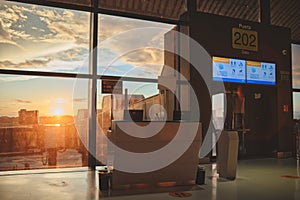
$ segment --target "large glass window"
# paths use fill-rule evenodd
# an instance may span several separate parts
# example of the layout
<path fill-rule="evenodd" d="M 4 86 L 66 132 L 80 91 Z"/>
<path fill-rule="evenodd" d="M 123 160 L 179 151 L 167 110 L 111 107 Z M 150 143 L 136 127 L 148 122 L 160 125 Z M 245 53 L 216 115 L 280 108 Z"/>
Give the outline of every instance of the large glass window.
<path fill-rule="evenodd" d="M 0 1 L 0 68 L 5 69 L 59 72 L 80 73 L 88 73 L 89 32 L 89 13 L 71 10 L 16 3 L 4 1 Z"/>
<path fill-rule="evenodd" d="M 292 65 L 293 87 L 295 89 L 300 89 L 300 45 L 292 44 Z"/>
<path fill-rule="evenodd" d="M 293 92 L 293 107 L 294 109 L 293 114 L 293 118 L 296 119 L 300 119 L 300 92 Z"/>
<path fill-rule="evenodd" d="M 127 120 L 124 114 L 125 110 L 138 110 L 143 112 L 143 120 L 159 120 L 163 119 L 162 113 L 163 113 L 162 107 L 166 107 L 164 96 L 159 89 L 157 81 L 163 70 L 164 66 L 164 42 L 165 34 L 174 28 L 174 25 L 153 22 L 114 16 L 99 14 L 98 47 L 98 75 L 104 76 L 98 81 L 97 108 L 97 121 L 100 128 L 97 132 L 97 158 L 105 163 L 110 162 L 106 156 L 106 148 L 105 135 L 111 127 L 111 120 Z M 101 87 L 106 76 L 112 76 L 122 84 L 122 91 L 117 94 L 112 94 L 102 93 Z"/>
<path fill-rule="evenodd" d="M 0 170 L 25 169 L 30 169 L 54 167 L 70 167 L 86 165 L 85 146 L 81 140 L 84 136 L 79 135 L 77 131 L 82 110 L 87 110 L 88 106 L 88 98 L 87 94 L 88 80 L 84 79 L 56 78 L 25 76 L 0 75 L 0 80 L 0 146 Z"/>
<path fill-rule="evenodd" d="M 98 74 L 105 75 L 121 76 L 147 78 L 157 78 L 161 73 L 164 63 L 164 35 L 168 32 L 175 26 L 173 25 L 160 23 L 114 16 L 99 14 L 99 38 L 98 36 L 99 45 Z"/>
<path fill-rule="evenodd" d="M 294 44 L 292 44 L 292 80 L 294 92 L 293 93 L 293 115 L 294 119 L 300 119 L 300 78 L 300 45 Z"/>
<path fill-rule="evenodd" d="M 164 42 L 165 34 L 175 27 L 172 25 L 99 14 L 97 69 L 97 77 L 90 74 L 90 61 L 89 57 L 91 36 L 90 19 L 91 13 L 87 12 L 6 1 L 0 1 L 0 68 L 1 72 L 0 81 L 0 170 L 27 169 L 62 167 L 75 167 L 87 165 L 87 157 L 88 134 L 96 134 L 97 147 L 97 157 L 101 163 L 106 163 L 106 145 L 103 137 L 109 128 L 112 119 L 124 119 L 124 109 L 144 111 L 144 120 L 161 119 L 161 108 L 167 105 L 171 108 L 174 104 L 164 105 L 168 101 L 163 98 L 175 99 L 172 95 L 158 87 L 158 79 L 164 68 Z M 108 77 L 122 80 L 122 89 L 119 95 L 102 93 L 102 82 Z M 97 96 L 96 108 L 97 123 L 102 128 L 103 132 L 93 130 L 89 131 L 89 122 L 96 119 L 90 119 L 90 108 L 94 108 L 91 97 L 94 91 Z M 97 80 L 97 87 L 92 89 L 92 81 Z M 153 104 L 162 105 L 150 110 Z M 78 74 L 81 78 L 75 78 Z M 123 103 L 128 100 L 127 104 Z"/>
<path fill-rule="evenodd" d="M 90 13 L 86 12 L 4 1 L 0 1 L 0 70 L 11 70 L 15 73 L 22 74 L 26 71 L 29 76 L 21 75 L 0 75 L 0 170 L 12 170 L 63 167 L 78 167 L 87 165 L 87 159 L 86 140 L 88 132 L 88 123 L 87 119 L 89 79 L 70 78 L 64 77 L 66 73 L 83 74 L 89 73 L 88 66 L 90 19 Z M 61 77 L 53 77 L 53 72 L 61 72 Z M 44 76 L 31 76 L 40 74 Z"/>

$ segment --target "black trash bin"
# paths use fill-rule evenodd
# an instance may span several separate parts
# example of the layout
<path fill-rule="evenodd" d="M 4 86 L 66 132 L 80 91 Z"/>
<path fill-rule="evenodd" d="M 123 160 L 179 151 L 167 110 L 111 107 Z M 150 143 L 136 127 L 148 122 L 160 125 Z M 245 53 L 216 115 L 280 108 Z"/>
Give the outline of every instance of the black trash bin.
<path fill-rule="evenodd" d="M 101 171 L 99 173 L 99 186 L 100 190 L 109 190 L 110 186 L 111 173 L 107 172 Z"/>
<path fill-rule="evenodd" d="M 205 184 L 205 168 L 203 167 L 198 167 L 197 172 L 196 183 L 197 185 L 201 185 Z"/>

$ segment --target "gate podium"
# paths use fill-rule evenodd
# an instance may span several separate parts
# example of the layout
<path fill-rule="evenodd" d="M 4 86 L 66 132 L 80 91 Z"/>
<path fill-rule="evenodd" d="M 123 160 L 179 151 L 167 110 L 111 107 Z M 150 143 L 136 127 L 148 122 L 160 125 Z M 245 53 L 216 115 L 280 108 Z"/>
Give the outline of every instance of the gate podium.
<path fill-rule="evenodd" d="M 218 145 L 217 164 L 217 172 L 219 173 L 219 177 L 225 178 L 227 179 L 234 180 L 236 177 L 237 162 L 238 156 L 238 145 L 239 141 L 238 136 L 238 132 L 236 131 L 223 131 L 218 141 Z"/>

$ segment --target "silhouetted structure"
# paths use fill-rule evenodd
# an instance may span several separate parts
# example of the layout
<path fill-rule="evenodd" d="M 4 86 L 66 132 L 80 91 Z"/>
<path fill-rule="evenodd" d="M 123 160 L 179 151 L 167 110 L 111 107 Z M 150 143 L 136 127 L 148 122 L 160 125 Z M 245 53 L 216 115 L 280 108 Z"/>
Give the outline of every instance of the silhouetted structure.
<path fill-rule="evenodd" d="M 19 115 L 19 124 L 26 125 L 34 124 L 38 124 L 38 110 L 27 111 L 26 109 L 21 109 L 21 111 L 20 109 L 18 113 Z"/>

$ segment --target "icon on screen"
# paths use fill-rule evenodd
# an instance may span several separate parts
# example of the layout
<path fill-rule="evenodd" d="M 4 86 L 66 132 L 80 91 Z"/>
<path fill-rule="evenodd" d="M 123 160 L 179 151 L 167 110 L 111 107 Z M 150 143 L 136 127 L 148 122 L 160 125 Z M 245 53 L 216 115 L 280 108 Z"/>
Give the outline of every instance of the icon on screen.
<path fill-rule="evenodd" d="M 269 68 L 271 71 L 273 68 L 271 64 Z"/>

